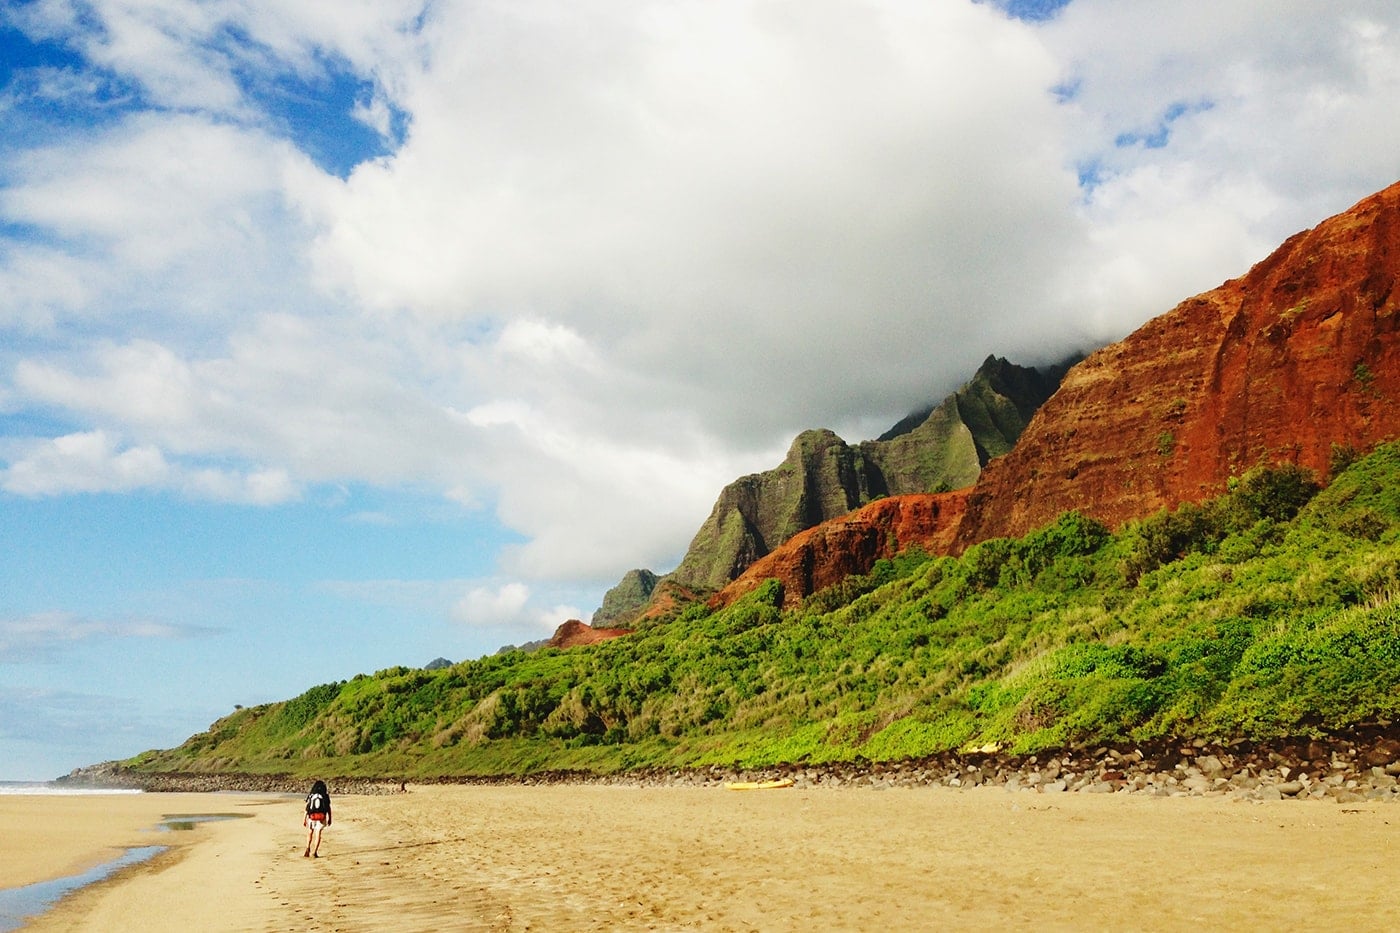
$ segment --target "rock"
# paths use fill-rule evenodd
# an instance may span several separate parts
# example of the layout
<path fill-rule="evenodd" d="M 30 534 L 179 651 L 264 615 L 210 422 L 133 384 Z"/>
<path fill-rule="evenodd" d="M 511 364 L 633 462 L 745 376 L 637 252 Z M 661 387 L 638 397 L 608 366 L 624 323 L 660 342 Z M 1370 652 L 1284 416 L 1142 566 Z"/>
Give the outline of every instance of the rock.
<path fill-rule="evenodd" d="M 1393 739 L 1386 738 L 1379 741 L 1362 755 L 1362 759 L 1368 766 L 1383 766 L 1393 763 L 1400 762 L 1400 741 Z"/>
<path fill-rule="evenodd" d="M 1291 238 L 1241 277 L 1187 300 L 1069 370 L 1056 394 L 1040 408 L 1013 451 L 987 464 L 972 491 L 957 537 L 957 551 L 993 537 L 1019 537 L 1073 507 L 1113 528 L 1187 501 L 1199 501 L 1222 492 L 1230 478 L 1262 459 L 1283 459 L 1327 477 L 1334 445 L 1365 451 L 1400 434 L 1400 315 L 1400 183 Z"/>
<path fill-rule="evenodd" d="M 602 604 L 594 613 L 591 620 L 593 625 L 600 625 L 614 620 L 634 617 L 644 608 L 651 599 L 659 579 L 655 573 L 646 569 L 634 569 L 627 572 L 619 583 L 607 591 L 603 597 Z"/>
<path fill-rule="evenodd" d="M 782 582 L 783 608 L 792 608 L 814 592 L 840 582 L 850 576 L 868 573 L 877 561 L 916 545 L 931 553 L 947 553 L 962 514 L 966 491 L 889 497 L 794 535 L 777 549 L 754 561 L 741 575 L 712 598 L 711 608 L 725 607 L 770 579 Z"/>
<path fill-rule="evenodd" d="M 562 648 L 569 648 L 594 644 L 607 640 L 631 634 L 631 629 L 601 628 L 594 628 L 579 620 L 569 620 L 559 626 L 552 637 L 547 643 L 549 647 Z"/>
<path fill-rule="evenodd" d="M 1303 786 L 1301 782 L 1295 780 L 1283 783 L 1275 786 L 1275 788 L 1280 795 L 1292 797 L 1300 794 L 1303 790 Z"/>
<path fill-rule="evenodd" d="M 1218 757 L 1214 755 L 1204 755 L 1196 758 L 1195 763 L 1202 773 L 1208 776 L 1213 776 L 1217 775 L 1224 770 L 1224 766 Z"/>
<path fill-rule="evenodd" d="M 797 534 L 878 499 L 970 487 L 987 461 L 1010 451 L 1034 413 L 1056 390 L 1066 367 L 1030 369 L 990 356 L 966 384 L 938 404 L 902 420 L 878 439 L 851 446 L 830 430 L 808 430 L 795 438 L 782 464 L 773 470 L 742 477 L 725 488 L 670 579 L 698 589 L 720 590 L 737 579 L 746 569 Z"/>

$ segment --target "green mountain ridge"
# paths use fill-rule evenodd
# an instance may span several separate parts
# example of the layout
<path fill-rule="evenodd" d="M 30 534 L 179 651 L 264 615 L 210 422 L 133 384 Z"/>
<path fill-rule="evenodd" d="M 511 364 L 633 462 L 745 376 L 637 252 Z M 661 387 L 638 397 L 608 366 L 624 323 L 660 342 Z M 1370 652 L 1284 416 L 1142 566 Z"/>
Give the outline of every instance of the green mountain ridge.
<path fill-rule="evenodd" d="M 143 772 L 226 772 L 422 776 L 517 774 L 568 768 L 607 772 L 631 769 L 901 760 L 990 744 L 1021 754 L 1082 743 L 1132 742 L 1184 736 L 1225 740 L 1320 734 L 1400 717 L 1400 444 L 1389 444 L 1348 466 L 1320 493 L 1311 474 L 1296 467 L 1257 468 L 1233 483 L 1227 495 L 1128 524 L 1115 533 L 1073 511 L 1022 538 L 985 540 L 955 559 L 908 552 L 782 612 L 780 587 L 771 582 L 722 611 L 698 605 L 587 650 L 514 652 L 431 671 L 398 668 L 314 688 L 291 700 L 237 711 L 175 749 L 147 752 L 123 764 Z"/>
<path fill-rule="evenodd" d="M 876 439 L 851 445 L 830 430 L 814 429 L 798 434 L 778 468 L 739 478 L 724 488 L 679 565 L 670 573 L 660 577 L 648 570 L 633 570 L 604 597 L 603 605 L 591 616 L 594 625 L 628 624 L 646 605 L 662 580 L 694 591 L 713 592 L 733 581 L 750 565 L 802 531 L 848 513 L 880 497 L 956 489 L 971 485 L 989 460 L 1010 450 L 1039 406 L 1054 393 L 1070 362 L 1040 369 L 1024 367 L 990 355 L 968 382 L 936 406 L 910 415 Z"/>

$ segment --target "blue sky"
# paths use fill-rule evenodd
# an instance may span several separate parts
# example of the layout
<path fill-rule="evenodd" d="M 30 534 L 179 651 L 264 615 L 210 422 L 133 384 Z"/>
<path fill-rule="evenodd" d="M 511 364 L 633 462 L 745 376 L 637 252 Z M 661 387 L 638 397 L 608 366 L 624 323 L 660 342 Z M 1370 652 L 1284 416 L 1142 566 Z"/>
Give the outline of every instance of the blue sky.
<path fill-rule="evenodd" d="M 546 636 L 566 618 L 587 618 L 626 569 L 674 567 L 725 482 L 776 464 L 798 430 L 826 425 L 857 441 L 957 386 L 989 352 L 1032 364 L 1115 339 L 1180 300 L 1242 272 L 1284 238 L 1400 178 L 1400 11 L 1383 2 L 1178 4 L 1167 23 L 1153 4 L 1104 0 L 744 2 L 487 3 L 123 0 L 29 0 L 0 5 L 0 779 L 32 779 L 178 742 L 234 707 L 287 698 L 319 683 L 443 656 L 457 661 Z"/>

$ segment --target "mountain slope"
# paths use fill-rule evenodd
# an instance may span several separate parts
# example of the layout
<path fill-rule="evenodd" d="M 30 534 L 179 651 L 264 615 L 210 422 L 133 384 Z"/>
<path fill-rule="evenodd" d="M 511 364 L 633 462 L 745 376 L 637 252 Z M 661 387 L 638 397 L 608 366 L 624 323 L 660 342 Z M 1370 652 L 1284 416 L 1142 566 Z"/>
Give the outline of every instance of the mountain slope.
<path fill-rule="evenodd" d="M 1016 375 L 1014 369 L 989 373 L 990 359 L 979 377 L 928 416 L 932 424 L 956 407 L 960 424 L 981 424 L 980 438 L 997 436 L 987 425 L 1010 423 L 1009 441 L 996 449 L 979 442 L 978 456 L 986 466 L 970 491 L 937 514 L 920 508 L 915 497 L 897 535 L 888 530 L 878 546 L 873 532 L 899 511 L 894 504 L 821 525 L 770 550 L 716 596 L 713 605 L 727 605 L 769 579 L 781 582 L 783 605 L 790 606 L 847 575 L 867 573 L 876 562 L 915 542 L 937 553 L 955 553 L 989 538 L 1018 536 L 1072 508 L 1114 526 L 1220 493 L 1230 480 L 1258 463 L 1293 463 L 1326 477 L 1336 463 L 1400 434 L 1400 187 L 1399 183 L 1288 241 L 1243 277 L 1184 302 L 1071 369 L 1051 398 L 1037 409 L 1009 412 L 1005 399 L 1018 395 L 974 391 Z M 898 444 L 910 424 L 902 422 L 886 437 Z"/>
<path fill-rule="evenodd" d="M 787 612 L 779 608 L 779 585 L 770 581 L 718 612 L 695 605 L 670 621 L 578 651 L 513 652 L 430 672 L 400 668 L 315 688 L 290 701 L 238 710 L 176 749 L 146 753 L 126 764 L 136 770 L 411 776 L 526 773 L 569 768 L 601 770 L 898 760 L 991 745 L 1022 754 L 1071 745 L 1318 735 L 1400 717 L 1400 445 L 1392 444 L 1353 464 L 1320 494 L 1302 469 L 1253 470 L 1231 492 L 1185 517 L 1167 513 L 1113 533 L 1073 512 L 1021 539 L 988 540 L 955 559 L 908 552 Z"/>
<path fill-rule="evenodd" d="M 920 548 L 929 553 L 948 553 L 965 507 L 966 491 L 931 494 L 915 494 L 883 498 L 850 513 L 801 532 L 748 567 L 742 575 L 719 592 L 710 602 L 712 609 L 727 606 L 771 579 L 782 585 L 778 601 L 783 608 L 794 608 L 809 595 L 838 584 L 848 577 L 869 573 L 879 560 L 888 560 L 911 548 Z"/>
<path fill-rule="evenodd" d="M 1187 301 L 1072 368 L 1053 397 L 1037 411 L 1015 449 L 990 464 L 974 487 L 958 537 L 959 548 L 993 537 L 1021 534 L 1068 509 L 1078 509 L 1114 526 L 1184 501 L 1197 501 L 1222 491 L 1229 479 L 1260 462 L 1291 462 L 1327 476 L 1335 451 L 1365 450 L 1400 434 L 1400 184 L 1396 184 L 1287 242 L 1243 276 Z"/>
<path fill-rule="evenodd" d="M 1073 369 L 1056 395 L 1035 413 L 1014 450 L 991 462 L 963 496 L 923 496 L 937 511 L 900 496 L 787 542 L 804 588 L 839 579 L 792 608 L 781 564 L 729 605 L 676 607 L 669 620 L 579 651 L 512 652 L 435 671 L 396 669 L 315 688 L 291 701 L 236 711 L 180 748 L 133 758 L 136 769 L 427 775 L 844 761 L 886 761 L 993 744 L 1024 754 L 1073 744 L 1312 736 L 1400 719 L 1400 443 L 1376 444 L 1400 435 L 1398 185 L 1293 239 L 1243 277 L 1188 301 Z M 901 542 L 956 529 L 956 540 L 900 550 Z M 847 561 L 852 552 L 874 561 L 865 574 Z M 968 509 L 950 529 L 954 501 Z"/>
<path fill-rule="evenodd" d="M 742 574 L 750 565 L 802 531 L 848 513 L 880 497 L 958 489 L 972 485 L 989 459 L 1010 449 L 1036 409 L 1054 392 L 1065 368 L 1035 370 L 989 356 L 970 381 L 936 407 L 904 421 L 878 439 L 851 446 L 829 430 L 814 430 L 798 435 L 779 468 L 737 479 L 722 491 L 709 517 L 695 536 L 681 564 L 667 577 L 684 586 L 717 591 Z"/>
<path fill-rule="evenodd" d="M 660 578 L 652 571 L 642 568 L 629 570 L 620 582 L 606 592 L 601 605 L 592 615 L 592 625 L 603 625 L 620 618 L 630 618 L 646 606 L 652 599 Z"/>

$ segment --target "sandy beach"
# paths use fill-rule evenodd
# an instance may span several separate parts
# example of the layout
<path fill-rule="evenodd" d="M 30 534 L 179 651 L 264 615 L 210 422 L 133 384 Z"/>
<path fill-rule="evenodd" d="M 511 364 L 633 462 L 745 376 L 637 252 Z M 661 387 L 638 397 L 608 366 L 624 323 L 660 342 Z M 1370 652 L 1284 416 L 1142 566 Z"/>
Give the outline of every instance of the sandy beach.
<path fill-rule="evenodd" d="M 117 854 L 112 846 L 166 844 L 170 850 L 68 897 L 25 929 L 44 931 L 416 931 L 1091 929 L 1275 928 L 1300 924 L 1328 927 L 1370 925 L 1386 915 L 1400 884 L 1400 810 L 1393 804 L 1034 794 L 991 789 L 796 789 L 749 791 L 688 787 L 551 786 L 414 788 L 400 796 L 340 796 L 318 860 L 304 858 L 300 798 L 218 794 L 0 798 L 0 887 L 71 874 Z M 151 832 L 162 816 L 193 813 L 243 813 L 251 817 L 206 824 L 187 832 Z"/>

